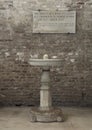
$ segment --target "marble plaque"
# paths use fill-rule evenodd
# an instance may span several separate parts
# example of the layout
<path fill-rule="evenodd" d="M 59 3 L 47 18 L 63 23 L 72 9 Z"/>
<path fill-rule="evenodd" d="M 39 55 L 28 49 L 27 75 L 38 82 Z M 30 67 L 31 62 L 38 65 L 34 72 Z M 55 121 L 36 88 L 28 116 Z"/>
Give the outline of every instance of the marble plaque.
<path fill-rule="evenodd" d="M 76 31 L 76 11 L 33 11 L 33 33 L 75 33 Z"/>

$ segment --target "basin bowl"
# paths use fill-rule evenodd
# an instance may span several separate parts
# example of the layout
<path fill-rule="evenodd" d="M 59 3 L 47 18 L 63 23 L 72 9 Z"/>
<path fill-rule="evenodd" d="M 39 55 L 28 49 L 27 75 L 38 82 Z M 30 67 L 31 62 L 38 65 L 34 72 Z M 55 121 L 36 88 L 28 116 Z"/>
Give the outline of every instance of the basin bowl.
<path fill-rule="evenodd" d="M 61 66 L 62 61 L 61 63 L 61 61 L 63 60 L 59 59 L 30 59 L 29 62 L 30 65 L 36 66 L 40 66 L 44 67 L 44 66 L 48 67 L 53 66 Z"/>

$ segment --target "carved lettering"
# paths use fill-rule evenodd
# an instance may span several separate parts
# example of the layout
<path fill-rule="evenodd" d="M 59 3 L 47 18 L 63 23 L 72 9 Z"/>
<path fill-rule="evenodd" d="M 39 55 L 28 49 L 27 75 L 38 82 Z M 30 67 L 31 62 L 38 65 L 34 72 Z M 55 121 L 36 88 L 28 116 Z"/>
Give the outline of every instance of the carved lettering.
<path fill-rule="evenodd" d="M 33 33 L 75 33 L 76 31 L 76 12 L 74 11 L 33 11 Z"/>

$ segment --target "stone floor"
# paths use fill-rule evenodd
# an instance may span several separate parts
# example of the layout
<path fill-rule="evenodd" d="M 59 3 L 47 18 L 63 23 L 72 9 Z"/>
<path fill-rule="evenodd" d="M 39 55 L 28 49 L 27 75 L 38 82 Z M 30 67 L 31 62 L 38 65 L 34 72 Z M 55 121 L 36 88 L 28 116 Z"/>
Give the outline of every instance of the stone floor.
<path fill-rule="evenodd" d="M 61 123 L 31 123 L 30 121 L 30 117 L 29 110 L 30 112 L 30 107 L 5 107 L 3 108 L 4 107 L 0 108 L 0 130 L 92 130 L 92 108 L 83 108 L 67 107 L 63 107 L 63 112 L 66 118 L 65 122 Z"/>

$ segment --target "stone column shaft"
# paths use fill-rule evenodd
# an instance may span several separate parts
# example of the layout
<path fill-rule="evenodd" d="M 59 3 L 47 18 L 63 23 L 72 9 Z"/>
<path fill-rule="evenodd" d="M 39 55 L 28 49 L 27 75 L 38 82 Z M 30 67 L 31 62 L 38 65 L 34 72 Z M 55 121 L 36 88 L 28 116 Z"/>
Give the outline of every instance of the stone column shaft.
<path fill-rule="evenodd" d="M 50 109 L 52 104 L 51 101 L 50 87 L 50 77 L 49 72 L 50 74 L 50 69 L 48 68 L 43 68 L 42 73 L 41 79 L 41 83 L 40 96 L 40 109 L 43 110 L 49 110 Z"/>

